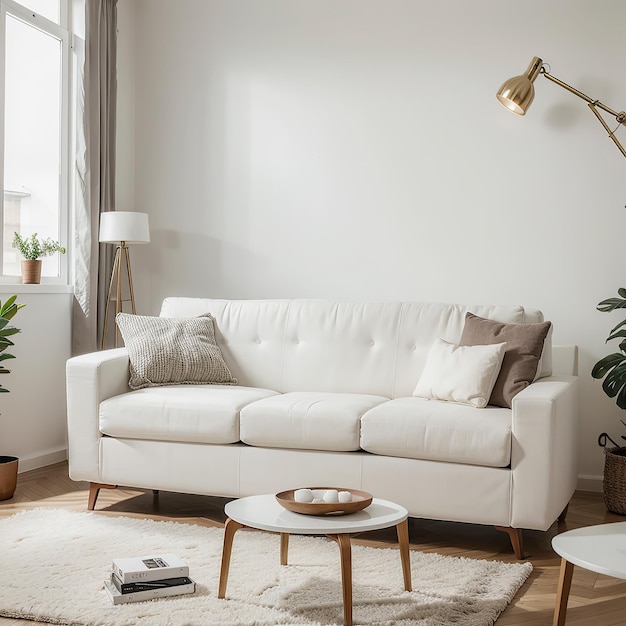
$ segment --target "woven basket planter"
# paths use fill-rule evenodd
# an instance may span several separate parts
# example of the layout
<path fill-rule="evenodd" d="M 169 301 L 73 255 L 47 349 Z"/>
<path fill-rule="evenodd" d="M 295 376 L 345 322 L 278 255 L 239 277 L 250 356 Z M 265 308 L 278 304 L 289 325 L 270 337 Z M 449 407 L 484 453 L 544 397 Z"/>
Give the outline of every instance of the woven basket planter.
<path fill-rule="evenodd" d="M 605 448 L 605 458 L 603 488 L 605 505 L 609 511 L 623 515 L 626 515 L 626 447 Z"/>

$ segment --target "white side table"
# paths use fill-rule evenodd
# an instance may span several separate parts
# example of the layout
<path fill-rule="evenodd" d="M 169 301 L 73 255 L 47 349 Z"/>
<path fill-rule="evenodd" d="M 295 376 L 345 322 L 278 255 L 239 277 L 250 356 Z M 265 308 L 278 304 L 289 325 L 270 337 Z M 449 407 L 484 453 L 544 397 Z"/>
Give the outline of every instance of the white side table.
<path fill-rule="evenodd" d="M 358 512 L 342 516 L 314 516 L 295 513 L 287 510 L 280 505 L 273 494 L 244 497 L 230 502 L 225 505 L 226 520 L 218 594 L 218 598 L 225 598 L 233 538 L 236 531 L 240 528 L 249 527 L 281 534 L 280 549 L 280 565 L 288 565 L 288 544 L 289 534 L 317 535 L 327 535 L 338 543 L 340 552 L 344 614 L 344 623 L 348 626 L 352 625 L 352 568 L 350 534 L 396 526 L 398 538 L 405 590 L 412 591 L 411 580 L 408 529 L 408 513 L 406 509 L 392 502 L 374 498 L 370 506 Z"/>
<path fill-rule="evenodd" d="M 626 521 L 608 524 L 591 526 L 568 531 L 558 535 L 552 539 L 552 547 L 562 558 L 553 626 L 563 626 L 565 623 L 567 607 L 574 565 L 599 573 L 626 580 L 626 560 L 623 555 L 626 551 Z"/>

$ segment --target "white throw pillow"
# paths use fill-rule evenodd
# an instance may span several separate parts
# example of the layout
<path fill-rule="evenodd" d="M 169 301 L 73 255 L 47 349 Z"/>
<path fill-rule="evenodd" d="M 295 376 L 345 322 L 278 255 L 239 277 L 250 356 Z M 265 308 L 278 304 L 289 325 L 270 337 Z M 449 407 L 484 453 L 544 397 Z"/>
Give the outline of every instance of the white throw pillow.
<path fill-rule="evenodd" d="M 412 396 L 468 404 L 481 409 L 487 405 L 500 370 L 505 352 L 506 343 L 470 346 L 459 346 L 437 338 L 430 349 L 424 369 Z"/>

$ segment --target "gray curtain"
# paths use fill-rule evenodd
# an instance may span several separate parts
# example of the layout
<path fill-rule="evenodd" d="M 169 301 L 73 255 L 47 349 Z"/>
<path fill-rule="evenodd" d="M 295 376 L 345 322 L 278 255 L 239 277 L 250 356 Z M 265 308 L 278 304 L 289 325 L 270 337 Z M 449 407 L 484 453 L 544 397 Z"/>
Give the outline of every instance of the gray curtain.
<path fill-rule="evenodd" d="M 74 293 L 72 351 L 75 355 L 96 350 L 101 335 L 104 306 L 112 262 L 112 246 L 100 246 L 98 240 L 99 218 L 101 212 L 115 210 L 116 99 L 117 95 L 116 66 L 117 31 L 117 0 L 85 0 L 86 35 L 81 100 L 78 107 L 77 122 L 84 135 L 78 139 L 76 171 L 77 189 L 74 225 Z"/>

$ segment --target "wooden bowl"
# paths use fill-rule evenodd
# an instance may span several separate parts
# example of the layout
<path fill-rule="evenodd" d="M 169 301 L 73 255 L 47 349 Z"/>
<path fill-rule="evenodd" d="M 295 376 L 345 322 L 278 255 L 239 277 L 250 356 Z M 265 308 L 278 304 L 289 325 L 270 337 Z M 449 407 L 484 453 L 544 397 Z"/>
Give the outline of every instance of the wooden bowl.
<path fill-rule="evenodd" d="M 309 487 L 313 490 L 317 489 L 322 490 L 334 489 L 338 491 L 349 491 L 352 495 L 352 501 L 344 503 L 339 503 L 313 502 L 307 503 L 294 501 L 294 492 L 298 489 L 293 489 L 281 492 L 275 495 L 278 503 L 288 510 L 294 512 L 307 515 L 342 515 L 354 513 L 363 509 L 371 504 L 373 496 L 367 492 L 353 489 L 332 487 Z"/>

